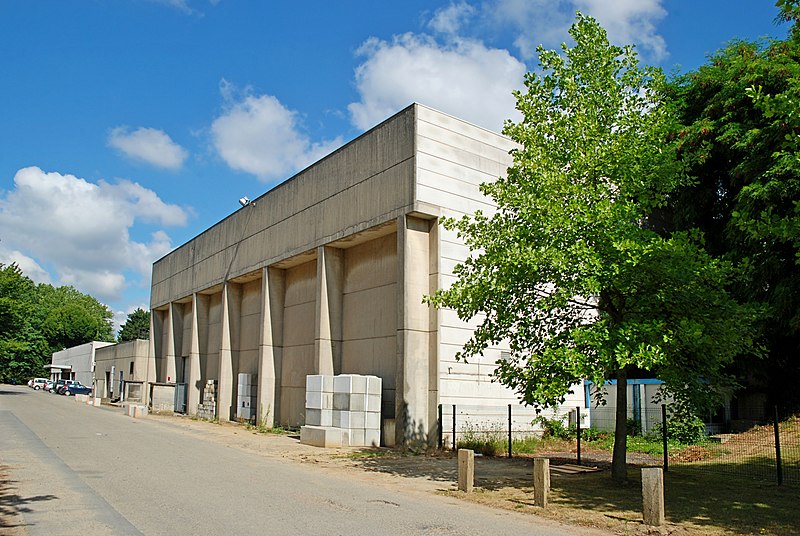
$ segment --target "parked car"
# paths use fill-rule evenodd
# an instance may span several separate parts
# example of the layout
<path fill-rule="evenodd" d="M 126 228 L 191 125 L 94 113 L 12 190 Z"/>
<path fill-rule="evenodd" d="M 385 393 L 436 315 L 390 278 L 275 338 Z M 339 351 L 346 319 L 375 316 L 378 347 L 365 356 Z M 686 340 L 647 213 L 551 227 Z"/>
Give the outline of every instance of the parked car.
<path fill-rule="evenodd" d="M 43 390 L 50 392 L 53 392 L 53 389 L 55 384 L 55 380 L 50 379 L 49 378 L 43 387 Z"/>
<path fill-rule="evenodd" d="M 66 386 L 70 385 L 75 382 L 75 380 L 59 379 L 54 385 L 51 391 L 57 394 L 61 394 Z"/>
<path fill-rule="evenodd" d="M 71 396 L 77 394 L 86 394 L 88 395 L 92 393 L 92 388 L 87 386 L 83 385 L 76 381 L 70 384 L 65 386 L 62 390 L 61 394 L 67 396 Z"/>
<path fill-rule="evenodd" d="M 34 378 L 28 382 L 29 387 L 31 387 L 35 390 L 38 390 L 42 389 L 47 381 L 47 378 Z"/>

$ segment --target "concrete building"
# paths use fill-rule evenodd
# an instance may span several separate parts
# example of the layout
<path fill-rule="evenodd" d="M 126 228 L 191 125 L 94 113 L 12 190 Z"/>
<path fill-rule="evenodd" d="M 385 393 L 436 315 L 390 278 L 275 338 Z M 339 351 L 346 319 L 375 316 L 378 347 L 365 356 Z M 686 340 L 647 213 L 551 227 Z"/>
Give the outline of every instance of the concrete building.
<path fill-rule="evenodd" d="M 51 368 L 51 379 L 70 379 L 79 381 L 82 385 L 92 386 L 95 365 L 96 351 L 101 348 L 114 344 L 115 343 L 93 341 L 88 343 L 59 351 L 52 354 Z"/>
<path fill-rule="evenodd" d="M 150 345 L 148 340 L 133 340 L 96 349 L 95 357 L 95 385 L 94 392 L 95 396 L 104 399 L 119 398 L 122 393 L 125 399 L 147 404 L 149 391 L 148 382 L 155 382 L 156 372 L 152 361 L 149 357 Z"/>
<path fill-rule="evenodd" d="M 464 364 L 454 357 L 476 325 L 460 321 L 454 313 L 425 306 L 422 297 L 453 281 L 452 268 L 469 253 L 456 236 L 439 225 L 439 218 L 494 209 L 479 190 L 479 184 L 506 174 L 514 142 L 500 135 L 415 103 L 275 188 L 154 263 L 151 299 L 151 350 L 158 382 L 188 383 L 187 413 L 195 414 L 211 379 L 215 382 L 217 415 L 222 421 L 236 416 L 237 376 L 242 373 L 256 375 L 258 422 L 295 426 L 304 424 L 305 381 L 308 374 L 370 374 L 382 378 L 382 417 L 398 442 L 434 440 L 438 403 L 485 407 L 517 403 L 513 393 L 491 380 L 490 375 L 505 349 L 501 345 Z M 583 388 L 578 385 L 572 405 L 583 404 Z"/>

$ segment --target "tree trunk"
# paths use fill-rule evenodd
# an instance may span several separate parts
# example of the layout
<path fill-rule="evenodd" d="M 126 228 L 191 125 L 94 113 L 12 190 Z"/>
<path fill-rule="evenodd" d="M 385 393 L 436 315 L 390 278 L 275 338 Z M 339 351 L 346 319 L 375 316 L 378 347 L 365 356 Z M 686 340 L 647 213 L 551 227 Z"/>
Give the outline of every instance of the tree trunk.
<path fill-rule="evenodd" d="M 627 371 L 623 369 L 617 373 L 616 400 L 616 408 L 615 437 L 612 462 L 612 468 L 611 472 L 613 480 L 623 482 L 627 480 L 627 465 L 626 461 L 627 439 Z"/>

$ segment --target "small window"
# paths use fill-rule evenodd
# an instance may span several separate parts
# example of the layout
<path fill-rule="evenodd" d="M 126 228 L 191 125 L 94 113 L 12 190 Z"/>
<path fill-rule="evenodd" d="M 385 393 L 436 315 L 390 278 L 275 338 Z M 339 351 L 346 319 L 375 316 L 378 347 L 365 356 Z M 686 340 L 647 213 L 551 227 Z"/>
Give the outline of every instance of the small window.
<path fill-rule="evenodd" d="M 130 371 L 129 373 L 132 377 L 134 373 L 134 372 L 134 361 L 130 362 Z"/>

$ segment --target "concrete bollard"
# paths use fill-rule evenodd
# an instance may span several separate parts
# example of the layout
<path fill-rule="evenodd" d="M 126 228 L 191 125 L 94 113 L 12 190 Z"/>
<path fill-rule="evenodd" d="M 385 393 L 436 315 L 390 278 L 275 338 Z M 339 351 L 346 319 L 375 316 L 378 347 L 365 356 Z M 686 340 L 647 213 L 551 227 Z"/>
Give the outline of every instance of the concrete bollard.
<path fill-rule="evenodd" d="M 474 451 L 466 449 L 458 449 L 458 489 L 468 493 L 473 491 L 474 483 Z"/>
<path fill-rule="evenodd" d="M 547 506 L 550 484 L 549 458 L 535 458 L 533 470 L 534 488 L 534 504 L 545 509 Z"/>
<path fill-rule="evenodd" d="M 661 467 L 642 468 L 643 521 L 646 525 L 655 526 L 660 526 L 664 524 L 665 520 L 664 490 L 663 479 L 663 471 Z"/>

